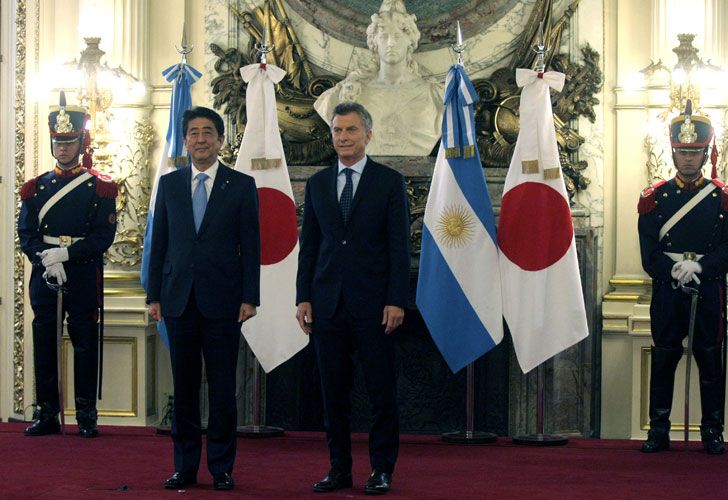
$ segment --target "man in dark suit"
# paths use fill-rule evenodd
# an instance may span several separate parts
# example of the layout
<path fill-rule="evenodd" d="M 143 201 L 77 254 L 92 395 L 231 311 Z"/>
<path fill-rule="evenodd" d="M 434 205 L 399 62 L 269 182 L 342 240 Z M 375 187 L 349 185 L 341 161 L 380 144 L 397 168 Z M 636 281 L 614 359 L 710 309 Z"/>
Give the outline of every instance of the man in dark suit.
<path fill-rule="evenodd" d="M 338 154 L 338 163 L 311 176 L 306 187 L 297 283 L 297 319 L 305 333 L 311 334 L 320 372 L 331 467 L 326 477 L 313 486 L 315 492 L 328 492 L 352 486 L 350 422 L 354 351 L 359 356 L 375 418 L 370 432 L 369 447 L 372 472 L 364 487 L 367 494 L 382 494 L 389 490 L 399 447 L 399 435 L 393 341 L 389 334 L 401 325 L 408 297 L 409 279 L 409 221 L 403 175 L 368 158 L 365 149 L 372 136 L 372 120 L 367 110 L 359 104 L 344 102 L 334 108 L 331 124 L 333 144 Z"/>
<path fill-rule="evenodd" d="M 224 140 L 224 125 L 220 116 L 211 109 L 197 107 L 185 112 L 182 119 L 185 144 L 192 161 L 190 166 L 160 177 L 156 202 L 150 261 L 148 302 L 150 316 L 157 320 L 164 318 L 168 329 L 174 388 L 174 407 L 172 433 L 174 446 L 175 474 L 165 482 L 165 488 L 178 489 L 195 483 L 201 455 L 201 429 L 199 405 L 201 370 L 201 353 L 204 358 L 209 391 L 209 418 L 207 432 L 207 461 L 215 489 L 228 490 L 234 487 L 232 472 L 236 449 L 236 365 L 239 347 L 241 323 L 255 315 L 259 298 L 260 248 L 257 193 L 254 179 L 221 164 L 216 158 Z"/>

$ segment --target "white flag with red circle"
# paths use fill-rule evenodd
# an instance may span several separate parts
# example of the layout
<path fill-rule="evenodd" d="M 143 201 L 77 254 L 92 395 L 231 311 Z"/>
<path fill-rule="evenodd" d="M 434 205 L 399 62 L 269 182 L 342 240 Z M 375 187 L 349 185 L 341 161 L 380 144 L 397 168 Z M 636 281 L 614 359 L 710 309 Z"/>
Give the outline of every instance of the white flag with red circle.
<path fill-rule="evenodd" d="M 258 192 L 261 245 L 260 305 L 256 316 L 243 323 L 242 333 L 260 364 L 266 373 L 288 360 L 308 344 L 309 339 L 301 330 L 295 317 L 296 309 L 295 285 L 299 250 L 295 204 L 278 125 L 274 84 L 279 82 L 285 75 L 285 71 L 275 65 L 251 64 L 240 69 L 243 80 L 247 82 L 246 99 L 247 123 L 240 147 L 235 169 L 255 177 Z"/>
<path fill-rule="evenodd" d="M 510 331 L 518 361 L 524 374 L 558 353 L 587 337 L 588 329 L 569 202 L 561 171 L 550 97 L 550 87 L 560 92 L 564 83 L 564 74 L 555 72 L 540 74 L 528 69 L 517 69 L 516 76 L 517 84 L 523 88 L 520 101 L 520 130 L 504 187 L 498 230 L 503 301 L 503 314 Z"/>

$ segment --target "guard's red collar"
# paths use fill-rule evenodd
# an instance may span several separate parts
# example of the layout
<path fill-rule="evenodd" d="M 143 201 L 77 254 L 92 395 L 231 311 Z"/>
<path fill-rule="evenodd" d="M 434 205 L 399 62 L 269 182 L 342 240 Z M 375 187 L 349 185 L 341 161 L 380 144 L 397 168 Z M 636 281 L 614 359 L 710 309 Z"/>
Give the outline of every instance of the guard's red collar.
<path fill-rule="evenodd" d="M 706 179 L 702 176 L 691 182 L 687 182 L 681 178 L 678 172 L 675 177 L 676 182 L 677 186 L 681 189 L 692 190 L 696 189 L 700 187 L 704 184 Z"/>
<path fill-rule="evenodd" d="M 79 165 L 73 168 L 66 170 L 62 169 L 56 165 L 53 170 L 55 175 L 64 178 L 68 178 L 73 177 L 79 174 L 83 169 L 82 165 Z"/>

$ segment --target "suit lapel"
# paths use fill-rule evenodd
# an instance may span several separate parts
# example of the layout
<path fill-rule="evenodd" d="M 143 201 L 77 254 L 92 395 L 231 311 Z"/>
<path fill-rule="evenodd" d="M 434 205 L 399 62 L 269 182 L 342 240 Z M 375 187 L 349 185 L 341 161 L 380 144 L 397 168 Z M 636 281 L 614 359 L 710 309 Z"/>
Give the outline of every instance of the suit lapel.
<path fill-rule="evenodd" d="M 222 202 L 228 190 L 230 180 L 229 177 L 228 167 L 220 163 L 218 167 L 217 171 L 211 192 L 200 227 L 198 234 L 201 234 L 209 224 L 209 220 L 213 217 L 213 215 Z"/>
<path fill-rule="evenodd" d="M 337 219 L 341 228 L 344 228 L 343 216 L 342 216 L 338 198 L 338 191 L 337 187 L 338 179 L 338 162 L 335 162 L 333 166 L 331 167 L 332 173 L 328 181 L 328 192 L 327 197 L 330 204 L 337 213 Z"/>
<path fill-rule="evenodd" d="M 368 159 L 361 175 L 352 203 L 350 218 L 350 223 L 354 216 L 355 211 L 360 199 L 371 189 L 371 186 L 375 184 L 376 172 L 376 167 L 371 159 Z"/>
<path fill-rule="evenodd" d="M 178 187 L 182 195 L 180 197 L 182 204 L 182 213 L 186 213 L 189 222 L 188 227 L 190 227 L 194 234 L 194 220 L 191 191 L 191 166 L 186 166 L 183 175 L 180 177 L 182 185 Z"/>

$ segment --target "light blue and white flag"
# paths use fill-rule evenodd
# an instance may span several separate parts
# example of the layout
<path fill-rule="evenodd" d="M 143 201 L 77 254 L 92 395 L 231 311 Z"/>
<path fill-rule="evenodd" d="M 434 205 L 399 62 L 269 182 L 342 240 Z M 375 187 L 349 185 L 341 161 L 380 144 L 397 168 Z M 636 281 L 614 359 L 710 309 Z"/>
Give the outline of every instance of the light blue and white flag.
<path fill-rule="evenodd" d="M 500 342 L 503 336 L 501 289 L 495 219 L 476 144 L 473 104 L 477 99 L 477 95 L 462 66 L 457 64 L 451 67 L 446 80 L 445 105 L 442 140 L 434 170 L 425 212 L 416 302 L 432 337 L 449 366 L 454 373 L 476 360 Z"/>
<path fill-rule="evenodd" d="M 169 67 L 162 72 L 166 80 L 173 83 L 169 120 L 165 145 L 160 160 L 153 185 L 148 214 L 147 224 L 144 238 L 140 279 L 143 287 L 147 291 L 150 253 L 152 242 L 152 235 L 154 212 L 159 179 L 163 175 L 177 168 L 188 164 L 187 152 L 185 148 L 182 127 L 182 116 L 185 111 L 191 108 L 191 87 L 201 76 L 201 72 L 183 62 Z M 160 320 L 157 325 L 160 337 L 166 346 L 170 347 L 164 320 Z"/>

